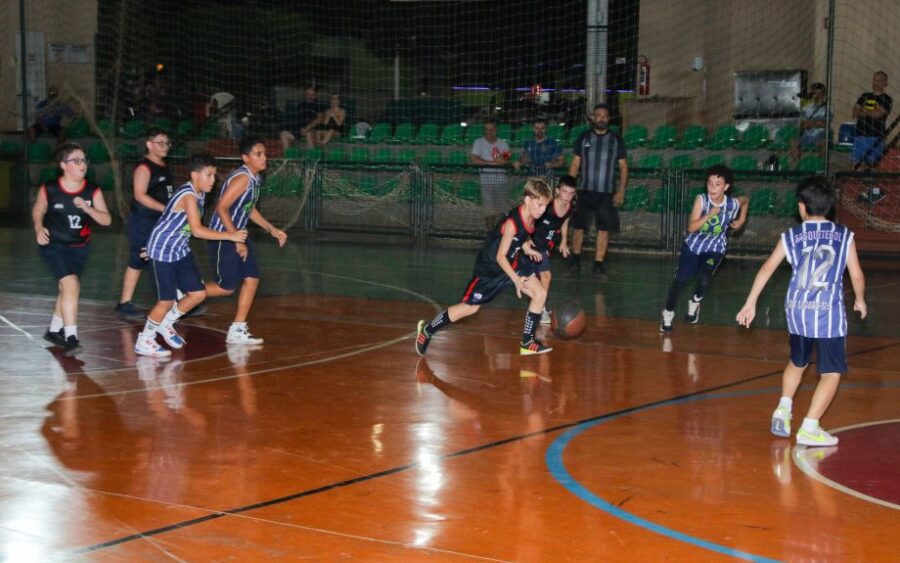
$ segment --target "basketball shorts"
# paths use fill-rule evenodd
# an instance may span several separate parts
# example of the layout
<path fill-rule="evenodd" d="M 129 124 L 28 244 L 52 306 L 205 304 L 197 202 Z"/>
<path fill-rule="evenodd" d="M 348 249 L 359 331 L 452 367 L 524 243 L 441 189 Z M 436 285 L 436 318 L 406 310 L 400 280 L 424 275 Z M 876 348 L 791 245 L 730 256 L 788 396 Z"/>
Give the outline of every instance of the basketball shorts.
<path fill-rule="evenodd" d="M 209 241 L 208 247 L 211 266 L 215 275 L 215 281 L 222 288 L 228 290 L 236 290 L 245 278 L 260 278 L 255 250 L 249 238 L 246 243 L 249 252 L 245 261 L 238 255 L 234 241 Z"/>
<path fill-rule="evenodd" d="M 818 374 L 833 373 L 845 374 L 848 370 L 846 359 L 846 344 L 845 337 L 827 338 L 815 338 L 798 335 L 790 334 L 790 360 L 796 367 L 805 367 L 809 364 L 812 357 L 813 347 L 817 352 L 817 359 L 816 366 Z"/>
<path fill-rule="evenodd" d="M 58 280 L 71 275 L 81 277 L 89 254 L 89 245 L 75 246 L 69 246 L 52 242 L 46 245 L 39 246 L 39 250 L 41 257 L 50 270 L 55 279 Z"/>
<path fill-rule="evenodd" d="M 141 254 L 146 252 L 146 247 L 153 229 L 158 218 L 147 217 L 131 212 L 128 217 L 127 222 L 127 232 L 129 243 L 129 252 L 128 267 L 139 270 L 144 268 L 150 262 L 141 258 Z"/>
<path fill-rule="evenodd" d="M 861 162 L 868 164 L 875 164 L 880 160 L 884 150 L 884 143 L 880 137 L 862 137 L 858 136 L 854 138 L 853 151 L 853 155 L 852 159 L 854 163 Z"/>
<path fill-rule="evenodd" d="M 191 253 L 176 262 L 165 262 L 153 260 L 152 264 L 159 301 L 177 301 L 177 290 L 187 293 L 204 290 L 204 284 L 200 273 L 193 258 Z"/>
<path fill-rule="evenodd" d="M 687 281 L 702 271 L 708 271 L 710 275 L 714 274 L 724 257 L 724 254 L 718 253 L 708 253 L 696 254 L 691 251 L 687 245 L 683 243 L 680 254 L 675 276 L 676 281 Z"/>
<path fill-rule="evenodd" d="M 620 231 L 620 221 L 618 209 L 613 205 L 613 193 L 601 193 L 585 190 L 578 190 L 577 206 L 572 219 L 572 227 L 579 230 L 589 230 L 595 220 L 598 231 L 616 233 Z"/>
<path fill-rule="evenodd" d="M 483 275 L 476 271 L 467 286 L 462 299 L 464 303 L 472 305 L 479 305 L 487 303 L 493 300 L 505 289 L 514 286 L 512 279 L 504 273 Z M 523 254 L 518 260 L 515 267 L 517 272 L 520 276 L 527 277 L 535 274 L 537 264 Z"/>
<path fill-rule="evenodd" d="M 542 250 L 538 249 L 542 256 L 542 260 L 539 262 L 534 262 L 530 269 L 536 274 L 540 275 L 539 274 L 543 272 L 547 272 L 551 271 L 551 257 L 550 250 Z M 523 257 L 525 260 L 531 260 L 527 257 Z"/>

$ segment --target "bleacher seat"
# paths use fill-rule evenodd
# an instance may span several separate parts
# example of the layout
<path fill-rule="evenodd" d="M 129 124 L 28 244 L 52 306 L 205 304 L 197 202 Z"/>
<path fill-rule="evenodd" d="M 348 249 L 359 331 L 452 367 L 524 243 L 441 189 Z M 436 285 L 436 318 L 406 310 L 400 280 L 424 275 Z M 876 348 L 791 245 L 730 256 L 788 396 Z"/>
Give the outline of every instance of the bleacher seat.
<path fill-rule="evenodd" d="M 724 154 L 720 153 L 713 153 L 703 158 L 698 166 L 702 169 L 705 169 L 717 165 L 721 165 L 725 164 L 725 159 Z"/>
<path fill-rule="evenodd" d="M 749 126 L 743 134 L 740 140 L 734 145 L 737 150 L 756 150 L 765 146 L 769 140 L 769 131 L 765 126 L 757 124 Z"/>
<path fill-rule="evenodd" d="M 758 170 L 758 163 L 755 157 L 748 155 L 737 155 L 732 160 L 730 164 L 730 168 L 735 171 L 751 171 Z"/>
<path fill-rule="evenodd" d="M 95 126 L 94 133 L 97 136 L 103 136 L 108 138 L 114 134 L 116 129 L 115 121 L 108 119 L 102 119 L 97 121 Z"/>
<path fill-rule="evenodd" d="M 331 162 L 338 162 L 347 160 L 347 155 L 345 150 L 343 146 L 339 145 L 333 145 L 328 148 L 325 156 L 325 160 Z"/>
<path fill-rule="evenodd" d="M 129 162 L 135 161 L 143 156 L 143 144 L 121 143 L 116 148 L 116 155 L 119 160 Z M 96 143 L 90 147 L 92 148 L 95 146 L 103 146 L 102 143 Z M 101 161 L 95 161 L 93 157 L 91 157 L 92 162 L 103 162 Z M 106 158 L 109 159 L 108 153 Z"/>
<path fill-rule="evenodd" d="M 465 141 L 468 143 L 473 143 L 477 139 L 483 137 L 484 133 L 484 123 L 474 123 L 465 128 Z"/>
<path fill-rule="evenodd" d="M 672 157 L 669 162 L 668 166 L 670 169 L 679 170 L 690 169 L 694 167 L 694 163 L 693 158 L 690 154 L 679 154 Z"/>
<path fill-rule="evenodd" d="M 413 123 L 407 122 L 406 123 L 402 123 L 397 126 L 391 138 L 387 139 L 387 142 L 398 144 L 409 144 L 414 140 L 415 126 Z"/>
<path fill-rule="evenodd" d="M 511 124 L 506 123 L 502 123 L 497 125 L 497 137 L 506 141 L 509 142 L 512 136 Z"/>
<path fill-rule="evenodd" d="M 522 147 L 527 140 L 531 139 L 533 135 L 532 130 L 532 125 L 529 123 L 524 123 L 515 129 L 513 133 L 513 138 L 509 141 L 510 147 Z"/>
<path fill-rule="evenodd" d="M 749 215 L 768 215 L 775 212 L 776 198 L 776 194 L 774 188 L 761 188 L 751 193 L 748 211 Z"/>
<path fill-rule="evenodd" d="M 659 187 L 653 194 L 647 210 L 655 213 L 659 213 L 663 211 L 668 207 L 674 207 L 674 191 L 671 187 L 665 186 L 667 187 Z"/>
<path fill-rule="evenodd" d="M 677 135 L 677 127 L 670 125 L 664 124 L 657 127 L 652 138 L 648 140 L 646 144 L 647 148 L 658 150 L 665 149 L 674 145 Z"/>
<path fill-rule="evenodd" d="M 693 150 L 703 146 L 705 144 L 707 136 L 707 131 L 704 126 L 697 124 L 692 124 L 685 128 L 680 138 L 675 144 L 675 148 L 682 150 Z"/>
<path fill-rule="evenodd" d="M 465 151 L 459 150 L 457 151 L 452 151 L 449 155 L 447 162 L 450 165 L 464 165 L 469 164 L 469 154 Z"/>
<path fill-rule="evenodd" d="M 454 145 L 463 144 L 465 139 L 465 129 L 458 123 L 450 123 L 443 128 L 439 142 L 442 145 Z"/>
<path fill-rule="evenodd" d="M 640 147 L 646 144 L 648 137 L 648 131 L 646 127 L 642 125 L 632 125 L 627 128 L 624 133 L 623 138 L 626 148 L 630 149 Z"/>
<path fill-rule="evenodd" d="M 283 158 L 288 159 L 300 159 L 302 156 L 300 147 L 296 145 L 291 146 L 284 150 Z"/>
<path fill-rule="evenodd" d="M 638 163 L 638 168 L 653 169 L 660 169 L 664 167 L 664 162 L 663 155 L 657 154 L 647 154 L 642 157 Z"/>
<path fill-rule="evenodd" d="M 349 156 L 349 160 L 354 163 L 368 163 L 370 159 L 369 148 L 362 146 L 354 146 L 350 151 Z"/>
<path fill-rule="evenodd" d="M 0 144 L 0 157 L 14 157 L 22 154 L 22 145 L 18 143 L 10 141 L 2 141 Z"/>
<path fill-rule="evenodd" d="M 384 143 L 392 136 L 392 127 L 391 123 L 385 122 L 375 123 L 366 141 L 371 144 Z"/>
<path fill-rule="evenodd" d="M 556 140 L 561 143 L 565 141 L 566 137 L 566 130 L 564 126 L 557 123 L 549 123 L 547 127 L 547 137 Z"/>
<path fill-rule="evenodd" d="M 476 180 L 463 180 L 459 185 L 457 194 L 460 198 L 470 202 L 480 204 L 481 202 L 481 190 L 480 183 Z"/>
<path fill-rule="evenodd" d="M 435 166 L 440 166 L 443 162 L 443 154 L 441 150 L 435 149 L 430 149 L 425 151 L 422 159 L 422 163 L 426 165 Z"/>
<path fill-rule="evenodd" d="M 624 211 L 636 211 L 645 208 L 649 202 L 649 190 L 647 186 L 642 184 L 626 189 L 624 202 L 621 209 Z"/>
<path fill-rule="evenodd" d="M 789 149 L 791 142 L 799 137 L 799 127 L 795 124 L 788 124 L 781 127 L 775 132 L 774 139 L 770 146 L 771 149 L 775 151 L 785 151 Z"/>
<path fill-rule="evenodd" d="M 717 127 L 712 136 L 709 140 L 706 148 L 712 150 L 724 150 L 733 146 L 739 140 L 739 132 L 733 125 L 722 125 Z"/>
<path fill-rule="evenodd" d="M 794 217 L 799 215 L 795 191 L 793 190 L 787 190 L 785 193 L 784 199 L 781 206 L 777 210 L 777 215 L 784 217 Z"/>
<path fill-rule="evenodd" d="M 691 188 L 684 200 L 682 206 L 682 212 L 687 213 L 691 212 L 693 208 L 694 203 L 697 197 L 702 194 L 706 191 L 706 186 L 696 186 Z"/>
<path fill-rule="evenodd" d="M 390 163 L 394 161 L 394 157 L 393 150 L 389 148 L 385 147 L 377 150 L 372 156 L 371 160 L 373 163 L 382 164 Z"/>
<path fill-rule="evenodd" d="M 138 139 L 144 137 L 146 133 L 147 126 L 141 119 L 133 118 L 124 125 L 122 131 L 124 137 L 130 139 Z"/>
<path fill-rule="evenodd" d="M 53 156 L 53 149 L 49 144 L 41 141 L 37 141 L 29 144 L 27 147 L 27 160 L 31 163 L 45 163 L 50 161 Z"/>
<path fill-rule="evenodd" d="M 572 147 L 581 135 L 590 129 L 590 126 L 586 124 L 579 124 L 581 125 L 576 125 L 571 128 L 565 143 L 567 147 Z"/>
<path fill-rule="evenodd" d="M 91 129 L 89 123 L 83 118 L 79 117 L 72 120 L 66 130 L 66 136 L 70 139 L 78 139 L 90 136 L 91 134 Z"/>
<path fill-rule="evenodd" d="M 303 156 L 304 160 L 311 161 L 309 162 L 324 160 L 324 152 L 322 148 L 318 147 L 314 147 L 304 151 Z"/>
<path fill-rule="evenodd" d="M 816 173 L 825 172 L 825 160 L 817 155 L 806 155 L 801 157 L 796 167 L 797 171 Z"/>
<path fill-rule="evenodd" d="M 417 154 L 415 149 L 409 148 L 403 148 L 398 151 L 394 161 L 406 164 L 410 164 L 414 163 L 417 158 Z"/>
<path fill-rule="evenodd" d="M 51 182 L 55 180 L 59 177 L 61 173 L 61 169 L 57 166 L 53 166 L 49 167 L 46 167 L 41 170 L 39 176 L 39 184 L 45 184 Z M 88 171 L 93 170 L 89 168 Z"/>
<path fill-rule="evenodd" d="M 439 137 L 439 126 L 435 123 L 430 122 L 421 125 L 414 139 L 410 141 L 413 144 L 437 144 Z"/>

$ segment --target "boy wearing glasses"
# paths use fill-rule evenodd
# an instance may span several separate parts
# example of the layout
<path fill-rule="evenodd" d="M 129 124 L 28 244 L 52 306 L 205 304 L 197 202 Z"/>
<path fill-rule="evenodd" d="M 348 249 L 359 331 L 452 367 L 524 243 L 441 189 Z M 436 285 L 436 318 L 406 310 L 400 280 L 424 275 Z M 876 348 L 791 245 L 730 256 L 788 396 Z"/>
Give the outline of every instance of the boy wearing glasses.
<path fill-rule="evenodd" d="M 165 208 L 173 193 L 173 182 L 172 175 L 165 162 L 171 145 L 168 135 L 160 128 L 150 128 L 147 132 L 145 144 L 147 155 L 137 163 L 133 173 L 133 199 L 130 213 L 127 220 L 127 232 L 129 240 L 129 260 L 124 275 L 121 295 L 115 311 L 120 317 L 130 320 L 142 320 L 145 314 L 137 309 L 132 302 L 133 296 L 142 271 L 148 265 L 147 246 L 151 231 Z"/>

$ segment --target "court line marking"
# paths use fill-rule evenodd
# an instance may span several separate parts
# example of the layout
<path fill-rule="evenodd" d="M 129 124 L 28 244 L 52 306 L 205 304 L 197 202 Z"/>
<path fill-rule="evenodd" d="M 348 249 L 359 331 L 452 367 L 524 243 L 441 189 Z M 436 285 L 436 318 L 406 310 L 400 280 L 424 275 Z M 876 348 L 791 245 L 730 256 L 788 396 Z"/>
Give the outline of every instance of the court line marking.
<path fill-rule="evenodd" d="M 793 453 L 794 463 L 808 476 L 832 488 L 856 498 L 900 511 L 900 505 L 857 491 L 822 475 L 817 468 L 813 467 L 806 455 L 806 451 L 813 451 L 804 446 L 795 446 Z M 900 418 L 883 420 L 856 424 L 829 430 L 830 433 L 834 434 L 853 429 L 878 425 L 900 423 Z M 823 450 L 829 448 L 814 448 L 814 450 Z"/>
<path fill-rule="evenodd" d="M 14 329 L 23 334 L 29 339 L 33 341 L 34 339 L 29 333 L 19 327 L 15 324 L 10 321 L 4 316 L 0 314 L 0 319 L 5 323 Z"/>

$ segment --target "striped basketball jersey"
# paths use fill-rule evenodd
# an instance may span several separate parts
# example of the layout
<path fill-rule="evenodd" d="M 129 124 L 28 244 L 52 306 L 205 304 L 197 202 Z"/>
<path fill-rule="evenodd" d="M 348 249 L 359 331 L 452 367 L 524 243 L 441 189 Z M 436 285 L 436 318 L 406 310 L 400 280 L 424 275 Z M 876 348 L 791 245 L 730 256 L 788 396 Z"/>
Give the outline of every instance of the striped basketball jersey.
<path fill-rule="evenodd" d="M 574 154 L 581 158 L 578 177 L 580 189 L 601 193 L 613 193 L 618 189 L 615 181 L 619 171 L 618 162 L 627 158 L 624 142 L 618 134 L 608 131 L 601 135 L 592 130 L 587 130 L 576 141 L 573 148 Z"/>
<path fill-rule="evenodd" d="M 187 183 L 177 189 L 167 204 L 160 218 L 156 223 L 151 234 L 147 245 L 149 257 L 153 260 L 163 262 L 175 262 L 187 256 L 190 252 L 189 240 L 191 236 L 191 228 L 187 220 L 187 213 L 182 210 L 176 211 L 175 207 L 186 197 L 192 197 L 196 199 L 199 214 L 202 215 L 205 196 L 203 192 L 197 192 L 191 183 Z"/>
<path fill-rule="evenodd" d="M 142 166 L 147 168 L 150 174 L 146 192 L 149 197 L 165 206 L 173 195 L 173 182 L 172 175 L 166 165 L 160 165 L 155 163 L 148 158 L 144 158 L 137 164 L 136 169 Z M 158 211 L 148 208 L 135 199 L 132 202 L 132 210 L 138 215 L 149 218 L 158 219 L 160 215 Z"/>
<path fill-rule="evenodd" d="M 785 300 L 785 309 L 789 333 L 812 338 L 834 338 L 846 335 L 847 322 L 843 299 L 843 275 L 846 268 L 848 251 L 854 234 L 844 226 L 828 221 L 806 221 L 782 234 L 781 239 L 787 258 L 793 269 Z"/>
<path fill-rule="evenodd" d="M 738 217 L 741 203 L 738 199 L 725 195 L 725 201 L 718 214 L 710 218 L 696 231 L 688 234 L 684 242 L 691 252 L 698 255 L 708 253 L 726 254 L 727 246 L 727 231 L 732 222 Z M 701 217 L 707 215 L 713 205 L 706 193 L 699 196 L 702 200 Z"/>
<path fill-rule="evenodd" d="M 100 188 L 90 184 L 85 179 L 78 190 L 74 192 L 66 191 L 61 184 L 61 177 L 42 186 L 47 200 L 47 210 L 43 222 L 49 233 L 50 242 L 73 246 L 83 246 L 90 241 L 91 235 L 90 216 L 75 205 L 74 201 L 75 197 L 81 197 L 88 206 L 92 205 L 94 196 Z"/>
<path fill-rule="evenodd" d="M 237 230 L 245 229 L 252 211 L 259 197 L 260 177 L 251 173 L 247 166 L 243 165 L 231 173 L 224 182 L 219 197 L 224 197 L 233 180 L 240 175 L 246 175 L 249 180 L 246 189 L 243 194 L 234 201 L 229 209 L 229 214 L 234 225 Z M 214 213 L 209 225 L 210 229 L 222 232 L 226 230 L 218 213 Z"/>
<path fill-rule="evenodd" d="M 509 211 L 491 231 L 476 259 L 474 271 L 476 276 L 484 278 L 506 275 L 498 263 L 496 258 L 503 235 L 502 229 L 511 219 L 515 230 L 514 237 L 507 252 L 506 257 L 513 269 L 517 269 L 521 248 L 534 231 L 534 227 L 528 228 L 522 215 L 524 206 L 519 206 Z"/>

